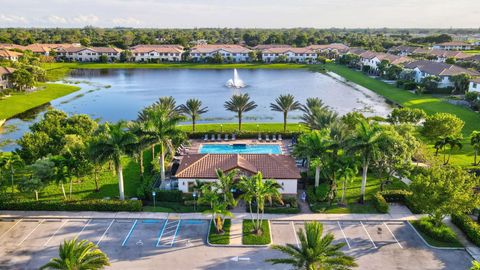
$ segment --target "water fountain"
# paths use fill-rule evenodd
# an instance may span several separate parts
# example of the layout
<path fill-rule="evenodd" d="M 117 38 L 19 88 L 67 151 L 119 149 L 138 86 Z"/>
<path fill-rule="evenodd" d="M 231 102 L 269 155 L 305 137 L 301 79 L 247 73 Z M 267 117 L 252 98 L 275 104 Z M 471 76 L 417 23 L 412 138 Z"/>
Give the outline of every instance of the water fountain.
<path fill-rule="evenodd" d="M 233 76 L 233 78 L 227 81 L 226 86 L 232 88 L 242 88 L 246 86 L 246 85 L 243 81 L 239 76 L 237 70 L 238 69 L 234 69 Z"/>

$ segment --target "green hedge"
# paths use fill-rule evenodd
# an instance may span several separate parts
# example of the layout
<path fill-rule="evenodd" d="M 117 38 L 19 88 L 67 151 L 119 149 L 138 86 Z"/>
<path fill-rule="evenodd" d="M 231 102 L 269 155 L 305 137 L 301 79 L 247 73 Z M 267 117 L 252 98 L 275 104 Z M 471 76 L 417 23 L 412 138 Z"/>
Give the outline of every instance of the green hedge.
<path fill-rule="evenodd" d="M 262 231 L 263 231 L 262 235 L 257 235 L 252 233 L 253 229 L 253 224 L 252 220 L 243 220 L 243 229 L 242 243 L 245 245 L 265 245 L 270 244 L 271 241 L 270 236 L 270 231 L 269 224 L 268 220 L 262 220 L 261 227 Z"/>
<path fill-rule="evenodd" d="M 275 132 L 266 132 L 261 130 L 258 132 L 243 132 L 245 131 L 237 132 L 220 132 L 217 130 L 211 130 L 213 131 L 205 132 L 187 132 L 189 138 L 192 139 L 204 139 L 205 134 L 209 135 L 208 136 L 209 141 L 211 137 L 211 134 L 215 134 L 215 139 L 219 133 L 221 136 L 222 140 L 225 136 L 225 134 L 229 134 L 229 138 L 231 139 L 231 133 L 235 133 L 237 139 L 257 139 L 259 133 L 262 134 L 262 138 L 264 139 L 266 134 L 271 135 L 268 137 L 272 138 L 271 134 L 272 135 L 282 135 L 282 139 L 288 139 L 293 137 L 291 136 L 295 136 L 297 137 L 302 133 L 300 132 L 288 132 L 290 131 L 285 132 L 281 131 Z"/>
<path fill-rule="evenodd" d="M 373 202 L 377 210 L 381 213 L 388 213 L 389 209 L 388 203 L 390 202 L 401 203 L 408 207 L 412 213 L 417 214 L 421 214 L 421 212 L 410 199 L 411 192 L 407 190 L 384 190 L 375 194 L 373 198 Z"/>
<path fill-rule="evenodd" d="M 456 237 L 456 235 L 451 228 L 446 225 L 442 223 L 441 226 L 435 227 L 431 219 L 427 217 L 424 217 L 418 220 L 414 221 L 413 222 L 413 223 L 417 229 L 418 229 L 425 234 L 436 240 L 449 243 L 455 243 L 458 241 Z"/>
<path fill-rule="evenodd" d="M 117 200 L 83 200 L 79 201 L 6 201 L 0 202 L 0 210 L 13 210 L 36 211 L 109 211 L 114 212 L 121 211 L 138 212 L 142 211 L 142 201 L 127 200 L 123 201 Z"/>
<path fill-rule="evenodd" d="M 383 197 L 387 202 L 391 202 L 404 203 L 406 202 L 408 196 L 409 196 L 413 193 L 407 190 L 384 190 L 386 191 L 382 191 L 381 193 Z"/>
<path fill-rule="evenodd" d="M 183 202 L 183 195 L 182 191 L 178 190 L 167 191 L 165 190 L 156 190 L 156 201 L 161 202 Z"/>
<path fill-rule="evenodd" d="M 458 215 L 454 214 L 453 216 L 452 214 L 452 222 L 458 227 L 467 235 L 468 239 L 478 246 L 480 246 L 480 224 L 479 224 L 473 220 L 467 215 L 466 214 L 462 214 Z"/>
<path fill-rule="evenodd" d="M 388 213 L 389 211 L 389 206 L 387 202 L 381 193 L 382 192 L 377 192 L 373 197 L 373 203 L 378 212 L 383 213 Z"/>
<path fill-rule="evenodd" d="M 216 230 L 215 226 L 213 222 L 211 222 L 209 236 L 209 243 L 211 244 L 224 245 L 228 245 L 230 242 L 230 237 L 231 219 L 225 219 L 223 228 L 224 232 L 223 234 L 216 234 Z"/>

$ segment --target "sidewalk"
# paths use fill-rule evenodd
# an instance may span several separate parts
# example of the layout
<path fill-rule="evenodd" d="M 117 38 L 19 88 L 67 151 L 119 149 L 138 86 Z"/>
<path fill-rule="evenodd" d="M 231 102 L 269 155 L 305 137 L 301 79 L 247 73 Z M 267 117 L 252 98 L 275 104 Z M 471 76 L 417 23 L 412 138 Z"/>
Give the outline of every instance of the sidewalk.
<path fill-rule="evenodd" d="M 444 220 L 444 223 L 448 225 L 456 234 L 457 236 L 459 241 L 464 245 L 466 250 L 475 260 L 480 261 L 480 247 L 477 246 L 469 241 L 463 232 L 454 224 L 452 222 L 450 217 L 449 217 Z"/>
<path fill-rule="evenodd" d="M 232 220 L 230 231 L 230 245 L 233 246 L 241 246 L 242 244 L 242 237 L 243 231 L 242 233 L 243 225 L 242 227 L 243 221 L 244 220 L 240 219 L 237 218 Z"/>

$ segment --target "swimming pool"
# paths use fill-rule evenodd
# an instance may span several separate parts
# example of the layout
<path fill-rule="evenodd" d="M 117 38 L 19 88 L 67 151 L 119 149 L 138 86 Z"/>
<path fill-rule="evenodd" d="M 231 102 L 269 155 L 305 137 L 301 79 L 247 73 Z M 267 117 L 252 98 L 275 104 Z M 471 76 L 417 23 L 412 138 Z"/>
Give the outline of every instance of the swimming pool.
<path fill-rule="evenodd" d="M 199 153 L 206 154 L 282 154 L 281 150 L 280 145 L 276 144 L 260 144 L 256 145 L 238 144 L 203 144 L 199 149 Z"/>

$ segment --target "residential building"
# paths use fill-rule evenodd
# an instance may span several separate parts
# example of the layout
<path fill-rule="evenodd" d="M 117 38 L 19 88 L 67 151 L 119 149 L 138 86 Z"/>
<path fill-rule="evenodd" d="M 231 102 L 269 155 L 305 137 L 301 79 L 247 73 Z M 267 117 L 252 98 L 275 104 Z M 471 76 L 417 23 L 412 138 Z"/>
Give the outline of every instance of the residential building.
<path fill-rule="evenodd" d="M 278 47 L 273 47 L 266 49 L 262 50 L 262 58 L 263 62 L 269 63 L 276 62 L 282 59 L 287 62 L 310 63 L 315 63 L 318 55 L 314 50 L 308 48 Z"/>
<path fill-rule="evenodd" d="M 22 53 L 17 53 L 19 52 L 12 51 L 5 49 L 0 49 L 0 59 L 8 60 L 13 61 L 18 61 L 19 57 L 23 55 Z"/>
<path fill-rule="evenodd" d="M 92 50 L 96 52 L 99 57 L 103 55 L 106 56 L 109 62 L 114 62 L 120 60 L 120 57 L 122 50 L 118 48 L 112 47 L 91 47 Z"/>
<path fill-rule="evenodd" d="M 408 57 L 404 56 L 400 56 L 386 53 L 382 53 L 370 51 L 366 51 L 360 54 L 359 53 L 360 59 L 360 63 L 362 67 L 367 66 L 371 68 L 369 69 L 374 71 L 378 70 L 378 66 L 383 60 L 387 60 L 390 64 L 397 65 L 412 61 L 412 59 Z"/>
<path fill-rule="evenodd" d="M 416 60 L 418 61 L 411 62 L 404 65 L 404 69 L 411 70 L 414 72 L 414 78 L 415 82 L 420 83 L 423 78 L 430 76 L 435 76 L 440 78 L 440 82 L 438 84 L 439 88 L 453 87 L 454 83 L 451 81 L 451 77 L 456 75 L 463 74 L 467 74 L 474 77 L 476 76 L 480 76 L 480 73 L 460 67 L 459 66 L 442 63 L 425 60 Z"/>
<path fill-rule="evenodd" d="M 241 62 L 245 62 L 249 61 L 249 53 L 251 50 L 247 48 L 240 45 L 232 44 L 210 44 L 208 45 L 198 45 L 193 47 L 190 52 L 190 56 L 193 61 L 204 61 L 208 58 L 213 58 L 217 53 L 222 57 L 223 61 Z"/>
<path fill-rule="evenodd" d="M 406 46 L 402 45 L 400 46 L 396 46 L 391 48 L 386 52 L 393 54 L 403 56 L 419 55 L 423 54 L 427 54 L 429 51 L 429 49 L 424 48 L 420 47 Z"/>
<path fill-rule="evenodd" d="M 294 160 L 291 156 L 285 155 L 257 154 L 191 154 L 183 157 L 175 176 L 178 180 L 178 189 L 184 192 L 192 192 L 196 181 L 205 182 L 213 182 L 217 181 L 216 168 L 227 172 L 236 169 L 240 170 L 240 175 L 244 175 L 249 176 L 261 172 L 264 179 L 273 179 L 279 183 L 282 188 L 280 191 L 283 194 L 297 194 L 297 181 L 301 176 Z"/>
<path fill-rule="evenodd" d="M 389 49 L 388 52 L 394 54 L 402 56 L 422 56 L 430 60 L 438 62 L 445 62 L 447 59 L 452 58 L 456 60 L 466 58 L 470 56 L 465 53 L 458 51 L 438 49 L 430 49 L 418 47 L 406 46 L 397 46 Z"/>
<path fill-rule="evenodd" d="M 350 49 L 347 45 L 339 43 L 331 43 L 333 44 L 313 45 L 307 46 L 306 48 L 310 49 L 316 52 L 320 55 L 326 56 L 329 58 L 335 58 L 340 55 L 347 53 Z"/>
<path fill-rule="evenodd" d="M 283 44 L 260 44 L 251 48 L 254 50 L 263 51 L 263 50 L 273 48 L 292 48 L 292 46 L 291 45 Z"/>
<path fill-rule="evenodd" d="M 13 86 L 10 80 L 10 77 L 16 69 L 8 67 L 4 67 L 0 66 L 0 89 L 12 88 Z"/>
<path fill-rule="evenodd" d="M 459 60 L 462 59 L 467 58 L 470 56 L 468 54 L 458 51 L 448 50 L 444 50 L 432 49 L 434 50 L 429 50 L 427 54 L 426 55 L 431 57 L 433 61 L 440 62 L 444 62 L 448 59 L 451 58 L 455 60 Z"/>
<path fill-rule="evenodd" d="M 132 46 L 131 50 L 134 61 L 139 62 L 176 62 L 181 61 L 184 51 L 184 47 L 180 45 L 137 45 L 133 47 Z"/>
<path fill-rule="evenodd" d="M 455 50 L 460 51 L 467 50 L 471 50 L 473 49 L 473 45 L 469 43 L 458 41 L 454 41 L 450 42 L 446 42 L 438 44 L 433 45 L 433 49 L 448 50 Z"/>
<path fill-rule="evenodd" d="M 77 43 L 67 44 L 69 43 L 63 44 L 59 44 L 39 43 L 33 43 L 35 44 L 31 44 L 24 47 L 24 50 L 29 50 L 36 54 L 45 55 L 45 56 L 49 56 L 51 51 L 56 51 L 71 47 L 81 47 L 81 45 Z"/>
<path fill-rule="evenodd" d="M 60 48 L 56 49 L 57 57 L 56 55 L 57 60 L 73 61 L 78 62 L 97 62 L 100 60 L 100 56 L 105 55 L 108 57 L 108 61 L 115 61 L 120 59 L 121 50 L 117 48 L 111 47 L 87 47 L 79 46 L 81 47 L 74 46 L 70 46 L 72 47 Z"/>
<path fill-rule="evenodd" d="M 474 92 L 480 92 L 480 78 L 475 78 L 471 80 L 469 86 L 469 91 Z"/>

